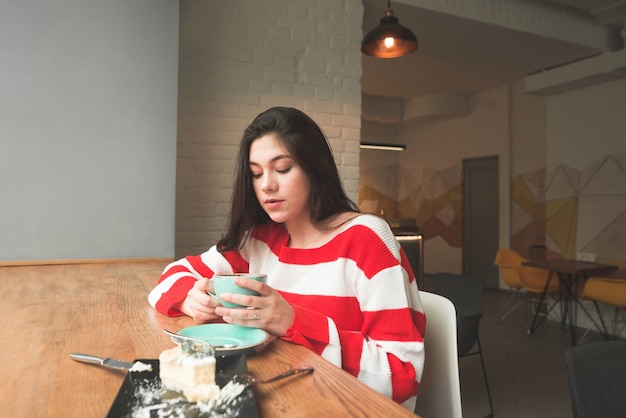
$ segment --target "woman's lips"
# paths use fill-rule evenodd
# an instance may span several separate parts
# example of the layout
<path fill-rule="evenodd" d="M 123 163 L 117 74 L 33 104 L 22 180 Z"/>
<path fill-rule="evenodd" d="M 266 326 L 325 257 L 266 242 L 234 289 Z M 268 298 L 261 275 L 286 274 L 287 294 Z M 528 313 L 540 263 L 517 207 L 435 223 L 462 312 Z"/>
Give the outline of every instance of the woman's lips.
<path fill-rule="evenodd" d="M 282 200 L 272 199 L 268 199 L 265 201 L 265 205 L 268 210 L 275 210 L 279 208 L 283 201 Z"/>

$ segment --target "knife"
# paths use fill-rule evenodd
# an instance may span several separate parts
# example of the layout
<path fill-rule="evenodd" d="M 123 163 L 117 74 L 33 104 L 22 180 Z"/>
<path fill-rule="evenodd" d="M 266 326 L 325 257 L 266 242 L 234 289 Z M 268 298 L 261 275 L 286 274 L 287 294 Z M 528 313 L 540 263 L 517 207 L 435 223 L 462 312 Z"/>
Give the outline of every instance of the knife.
<path fill-rule="evenodd" d="M 70 353 L 70 357 L 74 360 L 81 362 L 99 365 L 115 369 L 126 370 L 130 370 L 135 362 L 126 362 L 109 358 L 104 358 L 86 354 L 78 353 Z"/>

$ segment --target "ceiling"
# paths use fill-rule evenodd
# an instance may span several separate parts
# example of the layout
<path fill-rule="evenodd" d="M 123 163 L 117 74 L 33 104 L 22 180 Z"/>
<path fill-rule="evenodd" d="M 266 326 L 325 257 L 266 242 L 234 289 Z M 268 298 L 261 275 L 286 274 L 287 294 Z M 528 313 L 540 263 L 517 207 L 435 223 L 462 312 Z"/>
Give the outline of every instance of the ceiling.
<path fill-rule="evenodd" d="M 417 5 L 434 3 L 420 0 L 400 0 L 391 2 L 391 7 L 402 25 L 409 27 L 418 36 L 419 50 L 408 56 L 392 59 L 380 59 L 362 55 L 362 91 L 363 95 L 406 99 L 435 94 L 478 91 L 524 78 L 525 76 L 582 60 L 624 46 L 619 33 L 626 18 L 626 1 L 606 0 L 522 0 L 530 6 L 542 8 L 562 15 L 576 23 L 580 21 L 592 27 L 597 26 L 607 33 L 609 47 L 604 48 L 585 42 L 566 40 L 544 35 L 548 32 L 515 30 L 494 24 L 462 17 L 462 13 L 446 13 Z M 363 28 L 364 34 L 377 26 L 379 21 L 385 14 L 387 0 L 363 0 L 364 9 Z M 521 0 L 499 0 L 503 3 L 519 4 Z M 526 18 L 523 14 L 517 18 Z"/>

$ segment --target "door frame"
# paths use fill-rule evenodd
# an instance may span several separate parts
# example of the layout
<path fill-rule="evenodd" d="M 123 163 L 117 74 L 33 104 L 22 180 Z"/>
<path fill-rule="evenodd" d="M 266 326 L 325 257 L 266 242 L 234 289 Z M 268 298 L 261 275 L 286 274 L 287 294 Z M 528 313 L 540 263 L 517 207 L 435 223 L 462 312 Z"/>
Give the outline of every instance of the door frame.
<path fill-rule="evenodd" d="M 462 267 L 463 273 L 472 276 L 481 281 L 486 287 L 495 289 L 499 288 L 499 271 L 493 263 L 493 258 L 499 247 L 500 234 L 499 205 L 500 164 L 498 154 L 480 157 L 463 159 L 462 164 L 463 169 L 462 202 Z M 476 243 L 474 235 L 470 232 L 475 225 L 470 224 L 470 219 L 475 219 L 473 215 L 474 209 L 472 205 L 473 199 L 477 197 L 477 193 L 485 190 L 472 190 L 471 169 L 484 168 L 491 169 L 494 175 L 493 180 L 490 184 L 489 190 L 493 192 L 483 194 L 479 198 L 483 203 L 486 197 L 493 205 L 492 212 L 487 218 L 491 220 L 489 225 L 482 225 L 481 230 L 486 230 L 491 238 L 489 242 L 495 248 L 486 248 L 481 261 L 486 271 L 478 272 L 471 268 L 477 264 L 471 260 L 469 248 L 473 248 Z"/>

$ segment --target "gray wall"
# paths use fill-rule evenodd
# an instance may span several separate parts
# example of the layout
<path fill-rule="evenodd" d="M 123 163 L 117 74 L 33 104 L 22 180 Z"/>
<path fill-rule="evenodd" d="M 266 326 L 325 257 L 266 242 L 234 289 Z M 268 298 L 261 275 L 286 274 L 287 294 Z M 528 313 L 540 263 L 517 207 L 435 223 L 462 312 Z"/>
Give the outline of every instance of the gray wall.
<path fill-rule="evenodd" d="M 132 257 L 172 257 L 174 253 L 174 231 L 179 4 L 174 0 L 1 0 L 0 5 L 0 186 L 0 261 Z"/>

